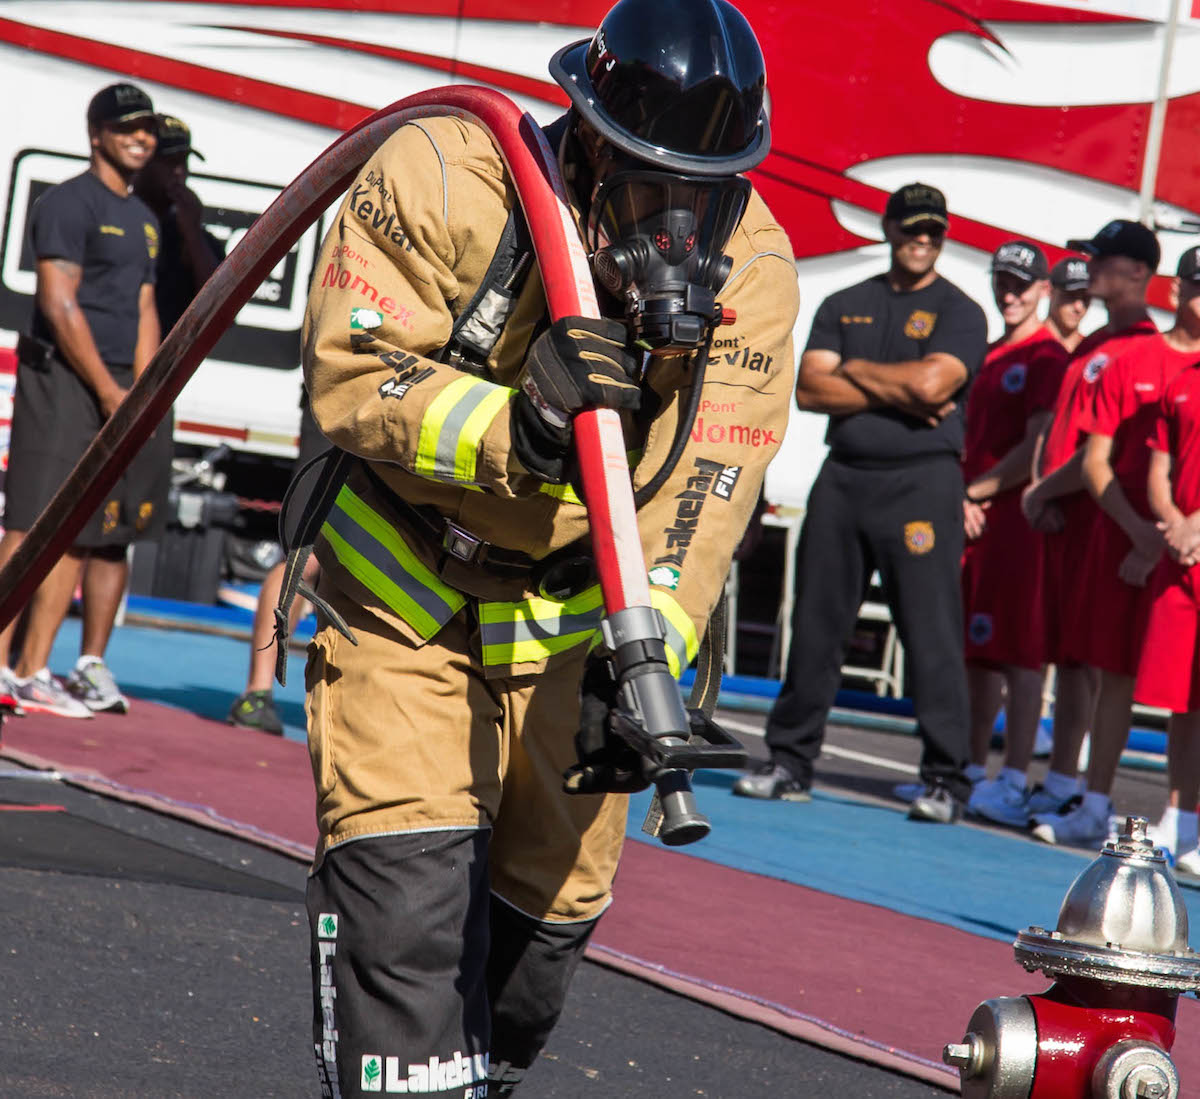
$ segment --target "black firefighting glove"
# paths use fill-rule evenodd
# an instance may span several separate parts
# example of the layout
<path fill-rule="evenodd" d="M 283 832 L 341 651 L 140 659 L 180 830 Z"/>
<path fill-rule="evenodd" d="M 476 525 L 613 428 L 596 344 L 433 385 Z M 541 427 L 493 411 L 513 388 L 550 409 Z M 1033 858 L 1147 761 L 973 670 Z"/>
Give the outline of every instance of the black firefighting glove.
<path fill-rule="evenodd" d="M 566 317 L 555 322 L 535 340 L 526 359 L 524 380 L 513 405 L 512 436 L 516 456 L 527 469 L 543 481 L 560 485 L 570 480 L 568 469 L 571 453 L 573 415 L 590 408 L 638 409 L 642 391 L 633 380 L 639 362 L 626 348 L 627 329 L 623 323 L 615 320 Z"/>
<path fill-rule="evenodd" d="M 575 738 L 576 755 L 579 761 L 564 773 L 563 789 L 567 794 L 633 793 L 646 789 L 650 783 L 644 772 L 644 759 L 638 752 L 612 731 L 613 716 L 618 704 L 618 685 L 612 674 L 610 663 L 605 657 L 593 656 L 589 660 L 582 680 L 580 726 Z"/>

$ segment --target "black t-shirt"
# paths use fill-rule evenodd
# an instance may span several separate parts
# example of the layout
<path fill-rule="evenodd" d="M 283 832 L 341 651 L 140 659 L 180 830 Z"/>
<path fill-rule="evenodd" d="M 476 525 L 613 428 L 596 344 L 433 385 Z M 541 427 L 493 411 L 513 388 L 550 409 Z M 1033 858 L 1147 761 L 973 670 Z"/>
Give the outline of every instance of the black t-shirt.
<path fill-rule="evenodd" d="M 969 377 L 953 398 L 959 407 L 934 428 L 900 411 L 889 407 L 830 418 L 826 439 L 834 458 L 852 462 L 889 462 L 942 454 L 961 455 L 964 438 L 966 390 L 986 354 L 986 319 L 979 305 L 941 276 L 924 289 L 897 293 L 882 274 L 832 294 L 817 309 L 806 350 L 836 351 L 843 360 L 859 358 L 881 363 L 914 361 L 934 352 L 949 353 L 964 362 Z"/>
<path fill-rule="evenodd" d="M 162 243 L 157 265 L 156 302 L 163 338 L 167 335 L 191 303 L 199 289 L 192 272 L 186 260 L 183 239 L 171 208 L 162 225 Z M 224 257 L 224 245 L 212 234 L 205 229 L 203 235 L 216 261 L 220 262 Z"/>
<path fill-rule="evenodd" d="M 89 171 L 49 189 L 34 205 L 29 231 L 36 260 L 58 258 L 79 264 L 83 272 L 76 296 L 104 363 L 111 365 L 129 365 L 133 360 L 139 320 L 138 300 L 142 284 L 155 282 L 155 262 L 159 248 L 159 224 L 151 209 L 137 196 L 119 197 Z M 48 342 L 54 342 L 53 330 L 35 303 L 32 335 Z"/>

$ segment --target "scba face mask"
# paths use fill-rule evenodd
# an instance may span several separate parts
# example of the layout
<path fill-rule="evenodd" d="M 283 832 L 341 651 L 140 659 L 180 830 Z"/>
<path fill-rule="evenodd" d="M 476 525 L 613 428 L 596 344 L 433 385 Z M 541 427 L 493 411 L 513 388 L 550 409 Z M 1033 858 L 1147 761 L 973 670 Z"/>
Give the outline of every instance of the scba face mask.
<path fill-rule="evenodd" d="M 733 321 L 733 314 L 725 315 L 715 297 L 729 276 L 732 260 L 723 252 L 746 207 L 751 189 L 749 181 L 739 176 L 713 178 L 626 167 L 611 174 L 597 187 L 589 210 L 587 242 L 597 281 L 625 306 L 625 316 L 635 343 L 649 350 L 692 350 L 704 344 L 712 327 Z"/>

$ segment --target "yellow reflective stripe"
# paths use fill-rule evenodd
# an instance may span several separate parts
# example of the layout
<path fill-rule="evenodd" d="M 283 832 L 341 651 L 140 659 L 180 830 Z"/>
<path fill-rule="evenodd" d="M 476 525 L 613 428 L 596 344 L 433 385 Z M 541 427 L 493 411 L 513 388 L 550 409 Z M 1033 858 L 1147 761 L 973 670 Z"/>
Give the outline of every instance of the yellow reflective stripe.
<path fill-rule="evenodd" d="M 372 563 L 346 543 L 327 522 L 322 529 L 322 533 L 342 565 L 360 582 L 381 599 L 425 640 L 429 640 L 444 625 L 431 616 L 410 596 Z"/>
<path fill-rule="evenodd" d="M 547 483 L 541 483 L 538 491 L 566 503 L 582 505 L 582 501 L 571 484 L 558 485 Z"/>
<path fill-rule="evenodd" d="M 666 648 L 669 670 L 677 680 L 694 659 L 699 649 L 699 639 L 692 621 L 680 605 L 668 592 L 653 587 L 651 591 L 651 604 L 662 615 L 666 625 Z"/>
<path fill-rule="evenodd" d="M 343 485 L 322 531 L 338 559 L 349 572 L 427 640 L 447 621 L 465 605 L 466 599 L 461 593 L 446 584 L 416 556 L 397 530 L 347 486 Z"/>
<path fill-rule="evenodd" d="M 477 452 L 480 441 L 498 412 L 515 394 L 514 390 L 472 376 L 463 376 L 448 384 L 430 404 L 423 417 L 419 434 L 414 472 L 433 479 L 456 484 L 474 484 L 477 473 Z"/>
<path fill-rule="evenodd" d="M 479 404 L 465 421 L 458 437 L 455 452 L 455 481 L 470 484 L 476 483 L 478 446 L 483 436 L 500 410 L 517 394 L 515 390 L 497 386 Z"/>
<path fill-rule="evenodd" d="M 604 613 L 603 598 L 598 584 L 561 602 L 538 597 L 514 602 L 481 602 L 478 607 L 484 664 L 491 666 L 538 661 L 593 639 Z"/>
<path fill-rule="evenodd" d="M 463 395 L 474 386 L 477 380 L 468 376 L 463 376 L 448 384 L 429 405 L 422 419 L 418 441 L 414 472 L 429 477 L 435 476 L 438 453 L 438 445 L 442 429 L 447 418 Z"/>

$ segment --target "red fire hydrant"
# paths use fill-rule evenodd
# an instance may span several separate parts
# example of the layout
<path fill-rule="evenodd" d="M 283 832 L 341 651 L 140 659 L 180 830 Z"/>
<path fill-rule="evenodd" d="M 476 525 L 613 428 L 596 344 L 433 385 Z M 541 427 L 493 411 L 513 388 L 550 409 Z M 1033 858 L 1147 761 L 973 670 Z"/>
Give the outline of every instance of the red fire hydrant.
<path fill-rule="evenodd" d="M 1147 838 L 1147 819 L 1129 816 L 1118 840 L 1106 844 L 1098 858 L 1077 877 L 1064 898 L 1055 931 L 1034 926 L 1019 934 L 1014 944 L 1015 958 L 1029 973 L 1040 970 L 1055 981 L 1045 993 L 986 1000 L 975 1009 L 962 1042 L 945 1046 L 943 1061 L 959 1069 L 963 1099 L 1179 1099 L 1179 1076 L 1169 1054 L 1175 1039 L 1175 1014 L 1180 993 L 1200 990 L 1200 956 L 1188 948 L 1188 917 L 1180 892 L 1161 852 Z"/>

